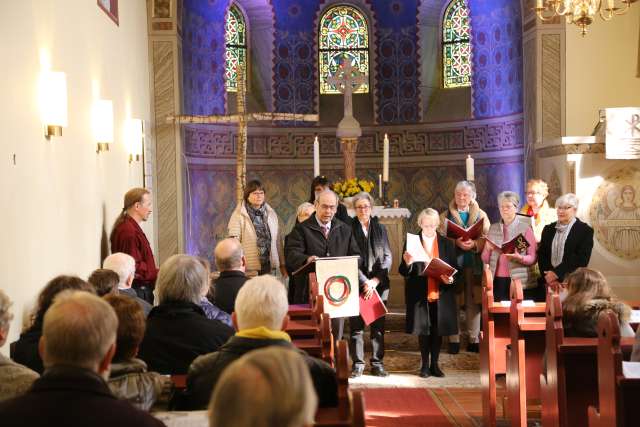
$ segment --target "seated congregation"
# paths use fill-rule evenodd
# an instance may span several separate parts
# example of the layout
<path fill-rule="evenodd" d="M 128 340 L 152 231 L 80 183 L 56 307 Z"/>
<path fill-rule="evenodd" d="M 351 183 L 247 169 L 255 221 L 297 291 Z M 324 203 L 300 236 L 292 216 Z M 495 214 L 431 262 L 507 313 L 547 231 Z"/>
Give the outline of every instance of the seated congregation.
<path fill-rule="evenodd" d="M 86 281 L 76 276 L 55 276 L 40 292 L 31 322 L 10 347 L 11 359 L 0 356 L 0 418 L 6 426 L 85 425 L 88 418 L 97 426 L 162 425 L 154 411 L 208 410 L 210 426 L 267 426 L 358 425 L 354 411 L 363 399 L 347 392 L 349 371 L 354 379 L 365 374 L 364 320 L 359 316 L 349 318 L 350 368 L 342 336 L 345 318 L 327 318 L 314 273 L 292 276 L 293 272 L 315 259 L 328 256 L 358 255 L 359 294 L 367 300 L 376 291 L 385 303 L 389 296 L 392 256 L 387 231 L 372 213 L 373 199 L 364 192 L 354 198 L 355 217 L 338 219 L 344 208 L 325 177 L 318 177 L 312 184 L 313 202 L 300 205 L 293 230 L 284 238 L 278 217 L 265 201 L 265 187 L 253 180 L 229 224 L 229 237 L 219 241 L 214 250 L 217 273 L 212 274 L 208 260 L 185 254 L 172 255 L 158 268 L 147 258 L 143 278 L 137 270 L 145 257 L 121 236 L 111 240 L 122 245 Z M 417 335 L 421 361 L 420 378 L 446 376 L 438 361 L 444 339 L 451 354 L 460 352 L 460 335 L 466 336 L 466 352 L 480 352 L 484 423 L 496 425 L 497 378 L 507 375 L 505 412 L 510 420 L 526 420 L 528 400 L 541 399 L 543 425 L 558 425 L 576 410 L 584 420 L 604 414 L 612 407 L 598 391 L 617 386 L 603 382 L 605 369 L 621 374 L 618 359 L 640 361 L 640 335 L 634 344 L 629 305 L 616 299 L 602 273 L 589 268 L 594 231 L 577 217 L 578 197 L 569 193 L 557 199 L 555 213 L 548 205 L 546 183 L 534 179 L 527 185 L 527 205 L 521 208 L 518 194 L 507 190 L 497 196 L 501 219 L 493 225 L 477 204 L 474 184 L 464 180 L 457 184 L 448 211 L 426 208 L 417 214 L 418 239 L 427 258 L 419 261 L 407 240 L 398 272 L 405 278 L 406 333 Z M 371 323 L 371 375 L 389 377 L 384 365 L 384 315 Z M 134 226 L 145 219 L 144 188 L 126 194 L 121 224 Z M 596 374 L 589 396 L 578 406 L 564 394 L 582 374 L 569 368 L 577 365 Z M 5 343 L 12 317 L 9 298 L 0 290 L 0 345 Z M 322 424 L 332 408 L 343 408 L 345 399 L 353 412 L 337 422 Z M 317 340 L 328 343 L 326 352 L 295 335 L 300 329 L 316 331 Z M 467 229 L 478 223 L 478 236 L 450 237 L 449 222 Z M 458 272 L 430 276 L 428 266 L 437 257 Z M 610 354 L 621 354 L 605 367 L 598 340 L 609 339 Z M 589 362 L 572 362 L 571 342 L 592 356 Z M 612 333 L 622 337 L 622 344 L 609 338 Z M 515 240 L 515 250 L 504 249 Z"/>

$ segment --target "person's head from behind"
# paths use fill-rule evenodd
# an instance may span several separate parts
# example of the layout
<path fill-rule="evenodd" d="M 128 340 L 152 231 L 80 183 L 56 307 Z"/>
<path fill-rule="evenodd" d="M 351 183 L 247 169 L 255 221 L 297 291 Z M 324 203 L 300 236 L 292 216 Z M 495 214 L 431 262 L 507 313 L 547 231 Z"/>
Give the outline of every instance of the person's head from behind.
<path fill-rule="evenodd" d="M 251 351 L 231 364 L 225 369 L 217 383 L 209 407 L 210 427 L 297 427 L 312 426 L 318 402 L 307 364 L 301 355 L 290 349 L 271 346 L 266 348 Z"/>
<path fill-rule="evenodd" d="M 43 322 L 45 314 L 53 303 L 55 297 L 61 292 L 67 290 L 85 291 L 90 293 L 95 294 L 95 288 L 87 282 L 76 276 L 60 275 L 49 281 L 42 291 L 40 293 L 38 298 L 37 309 L 35 316 L 35 323 L 40 324 Z"/>
<path fill-rule="evenodd" d="M 325 189 L 327 190 L 323 190 L 317 195 L 315 203 L 316 217 L 321 223 L 326 224 L 332 220 L 336 213 L 339 201 L 336 193 L 331 190 Z"/>
<path fill-rule="evenodd" d="M 12 303 L 8 296 L 0 289 L 0 347 L 5 343 L 8 336 L 11 320 L 13 319 L 13 315 L 10 310 Z"/>
<path fill-rule="evenodd" d="M 103 269 L 113 270 L 118 276 L 119 280 L 118 287 L 122 289 L 130 288 L 135 277 L 135 261 L 133 257 L 128 254 L 118 252 L 108 256 L 103 263 Z"/>
<path fill-rule="evenodd" d="M 112 357 L 115 352 L 115 346 L 118 321 L 115 313 L 109 304 L 102 299 L 86 292 L 68 291 L 57 296 L 53 304 L 44 316 L 43 333 L 39 345 L 39 349 L 45 369 L 55 366 L 69 366 L 86 369 L 107 377 Z"/>
<path fill-rule="evenodd" d="M 265 327 L 272 330 L 278 330 L 285 329 L 287 321 L 288 302 L 285 288 L 275 277 L 268 275 L 263 275 L 247 280 L 238 293 L 235 304 L 235 310 L 232 315 L 232 319 L 237 330 L 242 330 L 251 329 L 259 327 Z"/>
<path fill-rule="evenodd" d="M 308 219 L 315 211 L 315 209 L 314 204 L 308 202 L 304 202 L 298 206 L 297 210 L 297 214 L 296 218 L 298 223 L 301 223 Z"/>
<path fill-rule="evenodd" d="M 94 286 L 97 295 L 100 297 L 104 296 L 108 294 L 113 294 L 117 293 L 117 289 L 119 281 L 119 277 L 117 273 L 109 269 L 97 269 L 92 272 L 87 281 Z"/>
<path fill-rule="evenodd" d="M 183 254 L 178 254 L 172 256 L 163 263 L 159 270 L 156 285 L 156 290 L 160 304 L 170 301 L 179 302 L 189 302 L 198 305 L 201 299 L 208 291 L 209 280 L 206 268 L 203 265 L 196 257 Z"/>
<path fill-rule="evenodd" d="M 593 299 L 611 299 L 611 290 L 603 274 L 598 271 L 584 267 L 580 267 L 570 274 L 565 278 L 567 294 L 567 299 L 579 298 L 580 301 L 587 302 Z"/>
<path fill-rule="evenodd" d="M 237 238 L 227 238 L 220 241 L 216 246 L 214 250 L 215 263 L 219 272 L 236 270 L 245 272 L 246 266 L 246 261 L 241 243 Z"/>
<path fill-rule="evenodd" d="M 133 299 L 122 295 L 107 295 L 104 299 L 114 310 L 118 320 L 117 336 L 116 343 L 116 351 L 113 358 L 113 362 L 117 363 L 126 361 L 132 359 L 137 355 L 139 346 L 144 336 L 146 326 L 145 321 L 144 312 L 139 303 Z"/>

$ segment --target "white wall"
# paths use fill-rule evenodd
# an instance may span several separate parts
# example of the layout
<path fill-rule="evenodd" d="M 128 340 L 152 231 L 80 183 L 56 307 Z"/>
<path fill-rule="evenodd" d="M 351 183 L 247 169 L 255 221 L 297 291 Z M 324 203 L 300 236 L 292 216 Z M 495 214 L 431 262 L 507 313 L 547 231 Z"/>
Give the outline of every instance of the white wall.
<path fill-rule="evenodd" d="M 597 16 L 585 37 L 581 36 L 578 28 L 574 25 L 566 25 L 566 136 L 579 136 L 590 135 L 598 120 L 598 109 L 614 107 L 640 106 L 640 78 L 636 77 L 638 64 L 640 20 L 640 3 L 635 3 L 626 15 L 618 16 L 605 23 Z"/>
<path fill-rule="evenodd" d="M 146 5 L 145 0 L 125 0 L 119 2 L 119 27 L 91 0 L 5 0 L 0 3 L 0 55 L 3 71 L 0 81 L 0 130 L 0 223 L 4 225 L 0 240 L 0 286 L 13 300 L 15 317 L 8 342 L 17 339 L 23 312 L 48 280 L 59 274 L 77 274 L 84 278 L 101 263 L 101 242 L 110 232 L 111 225 L 122 207 L 122 196 L 131 187 L 142 185 L 142 168 L 140 162 L 129 164 L 123 136 L 123 125 L 127 117 L 142 118 L 150 129 L 150 98 Z M 69 124 L 61 137 L 45 140 L 39 115 L 37 85 L 42 55 L 50 57 L 51 69 L 67 73 Z M 99 97 L 114 100 L 114 141 L 109 152 L 97 154 L 91 131 L 90 112 L 92 101 Z M 153 245 L 153 223 L 146 223 L 144 228 Z M 8 344 L 1 351 L 8 353 Z"/>

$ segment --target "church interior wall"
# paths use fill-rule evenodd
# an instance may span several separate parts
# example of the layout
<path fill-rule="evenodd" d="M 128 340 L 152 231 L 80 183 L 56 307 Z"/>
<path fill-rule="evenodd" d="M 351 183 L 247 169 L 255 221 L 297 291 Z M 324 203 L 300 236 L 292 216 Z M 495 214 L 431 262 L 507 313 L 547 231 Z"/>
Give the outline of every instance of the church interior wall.
<path fill-rule="evenodd" d="M 0 179 L 2 183 L 0 221 L 5 224 L 0 251 L 3 289 L 14 302 L 12 310 L 15 315 L 8 341 L 14 341 L 20 332 L 22 317 L 46 282 L 58 274 L 76 274 L 84 278 L 99 266 L 108 249 L 107 236 L 116 217 L 121 211 L 123 194 L 131 187 L 143 185 L 141 162 L 129 162 L 124 140 L 125 118 L 139 118 L 150 124 L 150 112 L 146 4 L 141 1 L 120 1 L 118 27 L 94 2 L 68 0 L 63 8 L 58 1 L 26 0 L 3 3 L 1 56 L 12 63 L 4 69 L 0 85 L 4 101 L 0 106 L 4 133 L 0 147 Z M 64 71 L 67 77 L 68 123 L 61 137 L 44 138 L 38 103 L 38 74 L 47 63 L 53 71 Z M 114 141 L 107 152 L 96 154 L 96 144 L 91 127 L 91 110 L 93 99 L 112 99 L 114 111 Z M 142 227 L 154 246 L 153 217 Z M 1 350 L 8 353 L 8 345 Z"/>
<path fill-rule="evenodd" d="M 582 37 L 577 27 L 571 25 L 566 27 L 566 136 L 590 136 L 598 120 L 598 111 L 605 108 L 629 106 L 640 107 L 640 82 L 638 64 L 638 45 L 640 26 L 640 7 L 633 5 L 627 14 L 615 17 L 611 22 L 604 22 L 599 18 L 595 19 L 586 36 Z"/>

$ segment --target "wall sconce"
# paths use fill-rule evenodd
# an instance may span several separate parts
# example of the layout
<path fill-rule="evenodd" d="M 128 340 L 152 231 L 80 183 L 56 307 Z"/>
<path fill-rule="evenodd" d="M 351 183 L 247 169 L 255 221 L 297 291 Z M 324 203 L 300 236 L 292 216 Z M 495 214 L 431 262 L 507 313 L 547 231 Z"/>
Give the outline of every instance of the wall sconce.
<path fill-rule="evenodd" d="M 127 143 L 127 147 L 129 154 L 129 163 L 136 161 L 140 161 L 143 153 L 144 139 L 144 121 L 140 119 L 130 119 L 126 121 L 125 130 L 125 140 Z"/>
<path fill-rule="evenodd" d="M 66 74 L 63 72 L 54 72 L 49 70 L 41 71 L 39 92 L 40 96 L 41 119 L 44 126 L 44 134 L 46 139 L 50 139 L 53 136 L 62 136 L 62 128 L 68 125 L 67 87 L 66 80 Z"/>
<path fill-rule="evenodd" d="M 113 104 L 111 100 L 98 100 L 94 102 L 92 118 L 94 137 L 97 143 L 97 153 L 109 150 L 109 144 L 113 142 Z"/>

